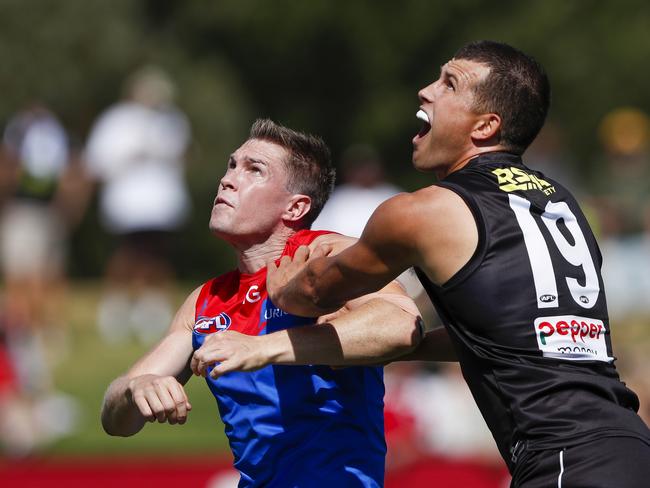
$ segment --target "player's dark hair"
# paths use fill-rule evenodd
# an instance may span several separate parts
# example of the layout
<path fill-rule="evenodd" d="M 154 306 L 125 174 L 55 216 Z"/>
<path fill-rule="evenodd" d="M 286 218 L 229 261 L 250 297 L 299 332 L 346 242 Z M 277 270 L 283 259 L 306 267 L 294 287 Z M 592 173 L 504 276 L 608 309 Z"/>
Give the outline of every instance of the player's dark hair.
<path fill-rule="evenodd" d="M 332 165 L 330 150 L 320 137 L 296 131 L 276 123 L 269 119 L 257 119 L 250 128 L 250 139 L 258 139 L 274 143 L 284 148 L 289 153 L 285 161 L 288 177 L 288 190 L 292 192 L 306 195 L 311 198 L 311 209 L 303 219 L 301 223 L 304 228 L 308 228 L 319 214 L 333 189 L 335 180 L 335 170 Z"/>
<path fill-rule="evenodd" d="M 484 80 L 475 86 L 475 103 L 474 110 L 479 113 L 495 113 L 501 117 L 502 122 L 500 132 L 501 144 L 508 150 L 517 154 L 522 154 L 535 138 L 543 126 L 550 105 L 550 83 L 543 67 L 532 57 L 506 44 L 485 40 L 470 43 L 463 47 L 454 55 L 454 59 L 464 59 L 488 65 L 491 70 Z"/>

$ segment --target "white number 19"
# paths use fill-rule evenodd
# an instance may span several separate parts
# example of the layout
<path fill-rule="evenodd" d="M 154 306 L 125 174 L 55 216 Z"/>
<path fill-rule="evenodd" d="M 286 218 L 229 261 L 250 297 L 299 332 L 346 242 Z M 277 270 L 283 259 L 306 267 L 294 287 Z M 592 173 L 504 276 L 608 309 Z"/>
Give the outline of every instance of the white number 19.
<path fill-rule="evenodd" d="M 600 289 L 598 277 L 592 257 L 583 234 L 578 224 L 575 216 L 565 202 L 548 202 L 542 215 L 542 219 L 560 253 L 570 264 L 582 268 L 585 276 L 585 286 L 581 285 L 575 278 L 565 277 L 569 290 L 574 301 L 583 308 L 591 309 L 596 303 Z M 530 211 L 530 202 L 520 196 L 509 194 L 509 202 L 524 236 L 524 240 L 532 270 L 537 297 L 538 308 L 554 308 L 559 306 L 556 277 L 547 243 Z M 568 241 L 558 227 L 558 222 L 561 218 L 573 240 L 573 244 Z"/>

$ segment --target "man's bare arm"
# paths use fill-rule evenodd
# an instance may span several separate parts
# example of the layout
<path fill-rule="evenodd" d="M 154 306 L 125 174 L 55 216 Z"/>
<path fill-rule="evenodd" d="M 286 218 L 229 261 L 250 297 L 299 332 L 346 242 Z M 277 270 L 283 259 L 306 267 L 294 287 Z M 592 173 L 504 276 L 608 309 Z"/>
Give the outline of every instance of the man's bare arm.
<path fill-rule="evenodd" d="M 414 209 L 408 202 L 412 200 L 412 194 L 401 194 L 383 203 L 372 215 L 359 241 L 334 256 L 327 256 L 329 250 L 324 247 L 318 248 L 311 252 L 306 248 L 301 248 L 295 253 L 294 258 L 283 257 L 278 268 L 270 262 L 267 278 L 267 290 L 272 301 L 285 311 L 303 316 L 319 316 L 337 310 L 350 300 L 380 289 L 403 271 L 419 262 L 413 231 Z"/>
<path fill-rule="evenodd" d="M 206 376 L 209 367 L 219 362 L 213 371 L 214 376 L 233 370 L 248 371 L 258 369 L 269 364 L 319 364 L 337 366 L 384 363 L 395 357 L 413 350 L 422 338 L 422 327 L 418 308 L 399 283 L 395 280 L 378 292 L 363 296 L 350 301 L 333 313 L 319 317 L 317 325 L 294 328 L 258 337 L 247 336 L 230 331 L 212 335 L 194 355 L 191 366 L 195 374 Z M 356 239 L 337 234 L 327 234 L 318 237 L 309 247 L 327 246 L 330 255 L 338 253 L 355 243 Z"/>
<path fill-rule="evenodd" d="M 273 364 L 321 364 L 335 366 L 344 366 L 387 363 L 395 358 L 414 351 L 422 339 L 423 327 L 417 310 L 409 297 L 378 292 L 350 311 L 339 315 L 321 317 L 316 327 L 303 327 L 285 330 L 285 334 L 279 334 L 270 341 L 270 348 Z"/>
<path fill-rule="evenodd" d="M 351 299 L 379 289 L 408 267 L 420 267 L 434 283 L 441 285 L 446 282 L 466 264 L 474 253 L 478 243 L 478 233 L 473 214 L 465 202 L 451 190 L 434 186 L 409 194 L 400 194 L 386 201 L 373 213 L 358 242 L 334 256 L 327 256 L 327 250 L 316 249 L 310 254 L 306 248 L 299 249 L 292 260 L 285 256 L 277 267 L 270 263 L 267 278 L 267 290 L 273 303 L 296 315 L 317 316 L 335 310 Z"/>
<path fill-rule="evenodd" d="M 195 352 L 191 366 L 194 374 L 206 376 L 210 366 L 215 365 L 210 374 L 216 377 L 231 371 L 250 371 L 259 369 L 269 364 L 316 364 L 338 366 L 385 363 L 398 356 L 411 352 L 420 342 L 422 335 L 421 319 L 414 304 L 403 292 L 398 284 L 393 283 L 387 287 L 392 293 L 386 291 L 375 294 L 356 303 L 348 304 L 343 312 L 322 317 L 318 324 L 288 329 L 261 336 L 251 336 L 229 331 L 211 335 L 202 348 Z"/>
<path fill-rule="evenodd" d="M 142 358 L 124 375 L 119 377 L 110 384 L 106 392 L 102 406 L 101 419 L 104 430 L 110 435 L 129 436 L 139 432 L 147 421 L 167 422 L 171 424 L 183 424 L 191 407 L 183 386 L 191 376 L 189 368 L 189 360 L 192 354 L 191 338 L 195 304 L 200 289 L 196 289 L 186 300 L 177 313 L 166 336 L 148 353 Z"/>

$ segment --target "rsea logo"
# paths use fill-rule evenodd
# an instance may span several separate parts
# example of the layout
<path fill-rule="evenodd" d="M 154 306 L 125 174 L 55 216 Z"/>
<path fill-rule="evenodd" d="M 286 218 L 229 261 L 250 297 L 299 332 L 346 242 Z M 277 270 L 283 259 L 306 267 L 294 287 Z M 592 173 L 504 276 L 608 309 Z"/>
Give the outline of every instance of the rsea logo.
<path fill-rule="evenodd" d="M 538 177 L 519 168 L 515 167 L 505 168 L 495 168 L 492 172 L 497 178 L 497 182 L 501 190 L 505 192 L 537 190 L 542 191 L 545 195 L 549 195 L 555 192 L 555 188 L 548 182 Z"/>

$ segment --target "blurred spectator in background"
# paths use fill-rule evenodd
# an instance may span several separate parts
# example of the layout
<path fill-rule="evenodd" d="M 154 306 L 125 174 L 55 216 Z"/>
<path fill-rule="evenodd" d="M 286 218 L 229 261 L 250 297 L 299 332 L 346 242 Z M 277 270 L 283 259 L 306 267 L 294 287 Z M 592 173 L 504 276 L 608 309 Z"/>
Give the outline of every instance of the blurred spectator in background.
<path fill-rule="evenodd" d="M 397 362 L 389 365 L 385 371 L 386 394 L 385 401 L 385 428 L 388 451 L 387 458 L 387 487 L 408 486 L 412 488 L 429 487 L 433 478 L 441 486 L 452 488 L 505 488 L 509 483 L 510 477 L 502 461 L 490 432 L 462 376 L 458 363 L 443 363 Z"/>
<path fill-rule="evenodd" d="M 174 85 L 166 73 L 157 67 L 149 66 L 136 71 L 127 82 L 126 98 L 106 110 L 95 123 L 88 140 L 86 154 L 89 171 L 101 185 L 100 204 L 101 220 L 107 231 L 118 238 L 118 246 L 107 266 L 107 288 L 98 309 L 98 325 L 105 340 L 117 343 L 133 334 L 145 344 L 158 339 L 171 320 L 172 309 L 168 289 L 173 276 L 168 260 L 172 236 L 185 221 L 189 210 L 189 198 L 184 176 L 184 157 L 190 138 L 190 129 L 186 116 L 173 105 Z"/>
<path fill-rule="evenodd" d="M 527 166 L 543 173 L 547 176 L 560 181 L 575 194 L 581 195 L 585 193 L 582 185 L 582 179 L 575 172 L 576 167 L 573 158 L 565 144 L 564 135 L 564 130 L 550 119 L 541 130 L 537 137 L 525 152 L 527 160 Z"/>
<path fill-rule="evenodd" d="M 353 237 L 359 237 L 366 223 L 373 212 L 381 203 L 398 193 L 402 190 L 387 180 L 381 158 L 374 148 L 368 145 L 359 144 L 349 147 L 343 154 L 340 167 L 341 183 L 337 186 L 320 214 L 313 224 L 311 229 L 318 230 L 329 230 Z"/>
<path fill-rule="evenodd" d="M 594 172 L 595 181 L 593 187 L 600 223 L 601 230 L 605 236 L 637 234 L 650 231 L 650 146 L 650 120 L 644 112 L 636 108 L 626 107 L 613 110 L 604 117 L 600 124 L 599 135 L 603 150 L 603 162 L 600 171 Z"/>
<path fill-rule="evenodd" d="M 629 326 L 631 334 L 621 334 L 622 337 L 616 339 L 623 344 L 623 359 L 620 363 L 622 376 L 630 387 L 635 389 L 640 400 L 639 416 L 644 420 L 647 425 L 650 425 L 650 361 L 648 361 L 648 353 L 650 350 L 650 337 L 648 333 L 648 317 L 647 315 L 640 320 L 634 322 Z"/>
<path fill-rule="evenodd" d="M 601 235 L 600 246 L 604 256 L 603 275 L 608 287 L 608 306 L 613 316 L 624 319 L 634 315 L 650 314 L 650 303 L 647 299 L 650 293 L 650 221 L 650 120 L 647 114 L 637 108 L 623 107 L 609 112 L 600 123 L 599 136 L 603 150 L 601 170 L 593 173 L 591 204 L 595 210 Z"/>
<path fill-rule="evenodd" d="M 491 434 L 477 407 L 463 378 L 458 362 L 437 363 L 437 371 L 432 371 L 430 365 L 417 363 L 420 367 L 413 372 L 400 387 L 400 395 L 395 399 L 399 408 L 409 411 L 414 419 L 419 443 L 426 454 L 451 459 L 470 458 L 488 465 L 502 466 L 502 461 Z"/>
<path fill-rule="evenodd" d="M 28 452 L 42 444 L 68 432 L 73 428 L 75 407 L 70 398 L 54 390 L 51 371 L 65 351 L 66 342 L 63 303 L 69 229 L 79 222 L 88 199 L 87 185 L 81 166 L 70 150 L 67 134 L 53 113 L 41 104 L 35 103 L 14 116 L 8 123 L 4 132 L 0 165 L 1 210 L 0 223 L 0 263 L 5 286 L 1 321 L 9 362 L 4 362 L 6 371 L 13 370 L 7 377 L 15 376 L 14 387 L 8 391 L 5 387 L 3 421 L 13 429 L 4 438 L 8 451 Z"/>

